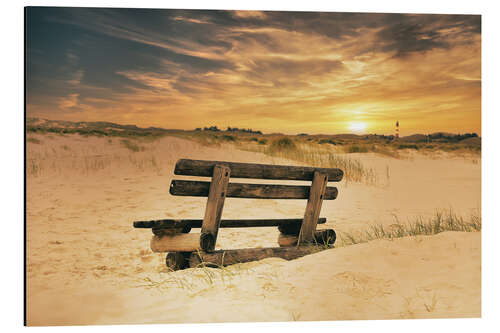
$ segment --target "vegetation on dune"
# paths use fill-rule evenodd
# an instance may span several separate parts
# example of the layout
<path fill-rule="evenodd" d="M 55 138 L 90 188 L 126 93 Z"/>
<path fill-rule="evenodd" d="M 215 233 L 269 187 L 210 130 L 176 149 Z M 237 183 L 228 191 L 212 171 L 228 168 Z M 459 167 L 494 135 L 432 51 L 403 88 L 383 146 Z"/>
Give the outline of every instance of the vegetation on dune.
<path fill-rule="evenodd" d="M 340 141 L 335 141 L 331 139 L 321 139 L 317 142 L 320 144 L 328 144 L 337 145 L 341 145 L 343 144 L 342 141 L 338 140 Z"/>
<path fill-rule="evenodd" d="M 394 158 L 403 158 L 410 155 L 410 151 L 417 150 L 423 154 L 433 154 L 440 151 L 449 152 L 456 156 L 467 156 L 480 154 L 481 148 L 481 138 L 474 133 L 469 133 L 456 135 L 443 133 L 437 133 L 429 135 L 413 135 L 397 139 L 393 136 L 379 135 L 358 135 L 352 134 L 320 135 L 301 133 L 300 135 L 264 134 L 259 131 L 228 126 L 226 130 L 222 130 L 215 126 L 200 128 L 194 131 L 172 130 L 151 127 L 143 129 L 133 125 L 121 125 L 103 122 L 71 122 L 42 120 L 29 117 L 27 121 L 27 133 L 33 133 L 78 134 L 86 136 L 106 137 L 107 143 L 112 143 L 112 136 L 121 137 L 120 144 L 134 153 L 142 152 L 146 147 L 140 143 L 167 136 L 173 136 L 194 141 L 205 146 L 219 146 L 223 144 L 232 144 L 238 149 L 261 153 L 274 157 L 295 161 L 309 166 L 340 168 L 345 172 L 344 180 L 374 185 L 379 184 L 377 174 L 374 169 L 365 166 L 359 160 L 343 153 L 373 153 Z M 39 175 L 42 170 L 48 170 L 44 161 L 33 162 L 28 169 L 32 175 Z M 31 136 L 26 141 L 30 143 L 43 143 L 38 139 Z M 67 147 L 61 147 L 69 153 L 71 149 Z M 153 165 L 152 161 L 142 164 Z M 479 163 L 474 158 L 473 163 Z M 96 168 L 101 164 L 97 163 Z M 133 163 L 138 165 L 142 163 Z"/>
<path fill-rule="evenodd" d="M 380 224 L 371 226 L 368 230 L 357 232 L 338 232 L 338 237 L 337 246 L 344 246 L 362 243 L 377 239 L 392 239 L 411 236 L 428 235 L 432 235 L 447 231 L 473 232 L 477 232 L 481 231 L 482 225 L 480 214 L 472 214 L 467 218 L 457 215 L 451 210 L 446 211 L 437 211 L 433 217 L 425 220 L 421 217 L 414 218 L 414 220 L 404 224 L 400 223 L 399 219 L 395 217 L 396 223 L 384 227 Z"/>
<path fill-rule="evenodd" d="M 222 140 L 225 141 L 232 141 L 232 142 L 236 141 L 236 138 L 234 136 L 230 135 L 222 135 Z"/>
<path fill-rule="evenodd" d="M 94 136 L 101 137 L 105 136 L 118 137 L 141 137 L 154 139 L 162 137 L 168 134 L 167 132 L 152 131 L 148 131 L 124 130 L 122 131 L 111 129 L 79 128 L 67 128 L 51 127 L 47 128 L 39 127 L 33 126 L 35 127 L 28 127 L 27 130 L 28 133 L 41 133 L 39 134 L 52 133 L 61 135 L 74 134 L 78 134 L 84 136 Z"/>
<path fill-rule="evenodd" d="M 29 137 L 28 139 L 27 137 L 27 142 L 37 144 L 41 144 L 42 142 L 42 141 L 38 139 L 33 137 Z"/>
<path fill-rule="evenodd" d="M 413 149 L 418 150 L 419 148 L 420 147 L 415 144 L 399 144 L 397 147 L 397 149 Z"/>
<path fill-rule="evenodd" d="M 246 128 L 230 127 L 229 125 L 225 131 L 228 132 L 237 132 L 246 133 L 257 134 L 261 135 L 263 133 L 259 130 L 255 131 L 250 128 L 244 129 Z M 195 131 L 207 131 L 218 132 L 222 132 L 223 130 L 218 128 L 217 126 L 209 126 L 211 127 L 197 128 L 196 127 Z"/>
<path fill-rule="evenodd" d="M 292 151 L 297 149 L 297 147 L 295 143 L 291 139 L 287 137 L 283 137 L 272 142 L 269 148 L 270 153 L 271 152 L 275 152 Z"/>
<path fill-rule="evenodd" d="M 298 144 L 287 137 L 282 137 L 275 140 L 268 146 L 262 148 L 262 150 L 257 150 L 267 155 L 304 163 L 305 165 L 329 168 L 341 168 L 344 172 L 344 179 L 348 182 L 356 182 L 365 183 L 370 185 L 374 185 L 378 184 L 378 176 L 374 169 L 365 167 L 359 160 L 351 158 L 326 150 L 321 150 L 317 149 L 313 146 L 306 144 Z"/>
<path fill-rule="evenodd" d="M 124 139 L 119 142 L 122 144 L 122 145 L 131 151 L 134 152 L 144 151 L 145 149 L 145 147 L 144 146 L 140 146 L 137 144 L 129 140 Z"/>
<path fill-rule="evenodd" d="M 79 122 L 61 121 L 32 118 L 27 118 L 26 123 L 26 129 L 27 133 L 37 133 L 44 134 L 51 133 L 61 135 L 74 134 L 78 134 L 83 136 L 112 137 L 139 138 L 147 138 L 154 139 L 162 137 L 178 130 L 169 130 L 155 127 L 141 128 L 134 125 L 123 125 L 107 122 Z"/>
<path fill-rule="evenodd" d="M 362 153 L 371 152 L 397 158 L 401 156 L 399 151 L 410 150 L 418 150 L 424 153 L 439 151 L 458 153 L 481 153 L 481 139 L 476 133 L 452 134 L 439 132 L 426 135 L 418 134 L 397 138 L 392 135 L 379 135 L 375 134 L 365 135 L 346 134 L 328 135 L 318 135 L 302 133 L 290 136 L 273 134 L 264 135 L 260 130 L 255 130 L 228 126 L 226 130 L 220 129 L 215 125 L 190 131 L 158 128 L 154 127 L 140 128 L 134 125 L 122 125 L 106 122 L 77 122 L 45 120 L 36 118 L 27 118 L 27 133 L 52 133 L 60 135 L 75 134 L 86 136 L 136 138 L 140 138 L 154 140 L 168 135 L 191 139 L 203 145 L 219 145 L 225 142 L 232 142 L 239 144 L 246 142 L 256 142 L 262 145 L 266 145 L 268 141 L 286 139 L 285 141 L 275 143 L 270 149 L 278 150 L 283 149 L 293 149 L 289 142 L 297 146 L 303 143 L 312 144 L 318 144 L 330 147 L 334 150 L 343 146 L 342 151 L 349 153 Z M 27 140 L 32 143 L 37 143 L 31 139 Z"/>
<path fill-rule="evenodd" d="M 346 147 L 346 152 L 351 153 L 364 153 L 368 152 L 368 148 L 366 146 L 362 145 L 351 145 Z"/>

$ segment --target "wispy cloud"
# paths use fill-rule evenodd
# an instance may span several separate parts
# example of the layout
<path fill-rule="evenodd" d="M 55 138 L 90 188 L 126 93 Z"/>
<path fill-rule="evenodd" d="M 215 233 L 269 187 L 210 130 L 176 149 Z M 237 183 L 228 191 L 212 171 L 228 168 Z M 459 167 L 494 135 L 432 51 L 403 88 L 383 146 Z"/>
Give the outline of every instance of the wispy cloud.
<path fill-rule="evenodd" d="M 480 131 L 480 97 L 481 93 L 480 50 L 480 17 L 468 15 L 427 15 L 222 11 L 169 10 L 68 9 L 56 11 L 37 9 L 28 25 L 35 29 L 37 25 L 57 28 L 65 27 L 72 32 L 57 38 L 33 31 L 40 40 L 47 40 L 46 44 L 28 43 L 28 49 L 37 50 L 30 59 L 33 75 L 29 84 L 29 112 L 56 118 L 75 117 L 116 121 L 133 119 L 138 125 L 192 128 L 206 125 L 207 121 L 224 126 L 256 127 L 269 131 L 306 132 L 342 132 L 350 120 L 370 122 L 369 129 L 379 133 L 391 131 L 394 118 L 404 120 L 408 131 L 421 132 L 436 130 L 463 131 Z M 64 57 L 59 64 L 51 61 L 49 48 L 55 45 Z M 35 83 L 43 80 L 61 88 L 50 91 Z M 64 111 L 77 108 L 82 111 L 77 116 Z M 50 94 L 57 103 L 50 102 Z"/>

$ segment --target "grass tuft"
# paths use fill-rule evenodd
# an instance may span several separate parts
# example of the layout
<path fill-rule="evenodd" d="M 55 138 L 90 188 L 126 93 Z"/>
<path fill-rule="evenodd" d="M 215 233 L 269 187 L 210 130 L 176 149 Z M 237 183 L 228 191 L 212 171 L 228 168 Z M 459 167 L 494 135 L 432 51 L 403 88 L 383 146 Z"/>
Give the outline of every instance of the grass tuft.
<path fill-rule="evenodd" d="M 269 148 L 264 150 L 265 154 L 275 157 L 278 157 L 301 162 L 307 165 L 315 167 L 336 168 L 341 168 L 344 172 L 344 178 L 347 182 L 351 182 L 365 183 L 369 185 L 377 185 L 379 182 L 377 173 L 374 169 L 365 167 L 360 161 L 360 160 L 332 153 L 328 151 L 323 151 L 312 148 L 307 145 L 302 145 L 292 149 L 284 149 L 278 150 Z"/>
<path fill-rule="evenodd" d="M 272 152 L 283 152 L 296 150 L 297 148 L 296 144 L 291 139 L 287 137 L 283 137 L 272 142 L 270 148 L 269 146 L 269 151 Z"/>
<path fill-rule="evenodd" d="M 144 151 L 145 149 L 145 147 L 144 146 L 140 146 L 129 140 L 123 139 L 119 142 L 121 142 L 121 144 L 131 151 L 134 152 Z"/>
<path fill-rule="evenodd" d="M 259 141 L 258 139 L 258 144 L 262 145 L 266 145 L 268 141 L 266 140 L 268 139 L 260 139 Z"/>
<path fill-rule="evenodd" d="M 42 141 L 36 138 L 30 137 L 28 139 L 27 137 L 27 142 L 37 144 L 41 144 L 42 142 Z"/>
<path fill-rule="evenodd" d="M 346 146 L 345 151 L 348 153 L 366 153 L 368 152 L 368 148 L 366 146 L 362 145 L 349 145 L 351 146 Z"/>
<path fill-rule="evenodd" d="M 320 144 L 324 144 L 329 143 L 327 144 L 337 145 L 337 142 L 333 141 L 335 140 L 327 139 L 321 139 L 317 142 Z"/>
<path fill-rule="evenodd" d="M 234 136 L 230 135 L 222 135 L 222 137 L 221 137 L 223 141 L 232 141 L 232 142 L 236 141 L 236 138 Z"/>
<path fill-rule="evenodd" d="M 350 232 L 339 232 L 339 241 L 336 246 L 346 246 L 366 242 L 377 239 L 392 239 L 411 236 L 428 235 L 433 235 L 447 231 L 474 232 L 480 232 L 482 227 L 481 216 L 478 214 L 471 214 L 467 219 L 457 215 L 451 210 L 447 211 L 437 211 L 433 217 L 425 221 L 421 216 L 406 224 L 399 223 L 398 217 L 395 217 L 396 223 L 389 226 L 378 225 L 374 225 L 363 232 L 348 233 Z"/>

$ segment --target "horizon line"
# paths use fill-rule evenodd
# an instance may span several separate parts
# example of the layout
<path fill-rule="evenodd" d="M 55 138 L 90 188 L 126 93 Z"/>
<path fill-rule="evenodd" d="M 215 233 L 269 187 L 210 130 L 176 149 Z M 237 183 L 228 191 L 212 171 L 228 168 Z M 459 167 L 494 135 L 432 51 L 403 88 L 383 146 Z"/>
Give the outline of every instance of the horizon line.
<path fill-rule="evenodd" d="M 154 126 L 140 127 L 135 124 L 129 124 L 117 123 L 103 120 L 99 121 L 75 121 L 55 119 L 43 118 L 34 116 L 25 118 L 27 128 L 27 119 L 33 119 L 44 120 L 56 122 L 83 123 L 108 123 L 123 126 L 134 126 L 139 129 L 144 130 L 152 128 L 168 131 L 195 131 L 199 128 L 203 131 L 211 131 L 203 129 L 214 126 L 221 132 L 231 132 L 227 130 L 228 127 L 235 128 L 240 130 L 251 130 L 254 132 L 260 131 L 262 134 L 257 135 L 288 135 L 292 136 L 305 135 L 310 136 L 346 135 L 367 136 L 371 135 L 386 136 L 395 136 L 394 132 L 391 134 L 367 133 L 344 132 L 325 134 L 327 133 L 315 133 L 313 134 L 302 131 L 294 134 L 289 134 L 278 132 L 273 132 L 265 133 L 261 130 L 248 127 L 234 127 L 228 126 L 226 129 L 220 128 L 216 125 L 211 125 L 202 127 L 197 127 L 190 129 L 169 128 Z M 470 134 L 476 134 L 479 138 L 481 135 L 475 131 L 463 132 L 436 131 L 431 133 L 418 132 L 401 136 L 399 137 L 406 137 L 416 135 L 425 135 L 425 136 L 442 133 L 443 134 L 459 135 Z M 244 131 L 237 131 L 242 132 Z"/>

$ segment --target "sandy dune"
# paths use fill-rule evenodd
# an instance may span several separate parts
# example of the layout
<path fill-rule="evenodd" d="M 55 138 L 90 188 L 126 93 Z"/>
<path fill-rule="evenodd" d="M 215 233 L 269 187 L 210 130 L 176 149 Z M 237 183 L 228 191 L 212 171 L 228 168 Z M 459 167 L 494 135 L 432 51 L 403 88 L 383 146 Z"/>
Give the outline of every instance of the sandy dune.
<path fill-rule="evenodd" d="M 174 197 L 167 194 L 174 163 L 179 158 L 215 159 L 259 163 L 298 164 L 255 153 L 240 151 L 230 147 L 208 148 L 186 140 L 170 137 L 144 144 L 144 151 L 132 152 L 120 144 L 120 139 L 71 136 L 30 135 L 41 143 L 28 142 L 27 215 L 27 305 L 29 325 L 252 321 L 459 317 L 480 317 L 481 233 L 446 232 L 436 235 L 377 241 L 329 250 L 289 262 L 273 258 L 223 269 L 196 269 L 167 273 L 163 255 L 152 253 L 149 248 L 150 231 L 133 229 L 131 221 L 162 218 L 202 218 L 205 201 L 201 198 Z M 324 203 L 321 215 L 329 220 L 323 227 L 332 227 L 339 231 L 363 230 L 373 223 L 388 225 L 394 224 L 394 214 L 402 221 L 415 216 L 430 216 L 438 209 L 452 208 L 455 213 L 466 215 L 480 209 L 480 163 L 466 158 L 435 159 L 418 155 L 400 160 L 367 154 L 349 154 L 378 171 L 381 181 L 379 186 L 340 182 L 338 200 Z M 302 217 L 306 201 L 233 199 L 228 198 L 224 210 L 223 218 L 259 218 Z M 252 228 L 244 230 L 221 229 L 218 248 L 233 248 L 275 246 L 278 235 L 276 228 Z"/>

